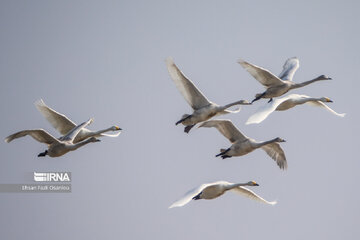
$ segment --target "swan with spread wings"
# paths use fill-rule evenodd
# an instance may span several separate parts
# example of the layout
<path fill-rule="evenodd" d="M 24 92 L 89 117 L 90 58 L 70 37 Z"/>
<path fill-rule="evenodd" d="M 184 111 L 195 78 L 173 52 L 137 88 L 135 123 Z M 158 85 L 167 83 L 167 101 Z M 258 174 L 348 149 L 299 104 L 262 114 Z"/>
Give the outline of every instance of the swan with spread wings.
<path fill-rule="evenodd" d="M 193 82 L 184 75 L 178 68 L 175 64 L 172 58 L 168 57 L 166 61 L 167 68 L 170 75 L 176 86 L 185 99 L 188 103 L 194 110 L 192 114 L 184 114 L 180 120 L 175 124 L 177 125 L 181 123 L 185 126 L 184 132 L 188 133 L 195 124 L 208 120 L 213 117 L 219 115 L 239 112 L 240 108 L 234 111 L 233 111 L 227 109 L 231 107 L 237 105 L 249 105 L 250 103 L 245 100 L 241 100 L 222 106 L 220 106 L 208 100 L 199 89 L 195 86 Z"/>
<path fill-rule="evenodd" d="M 218 181 L 211 183 L 203 184 L 199 187 L 189 191 L 183 197 L 172 204 L 169 208 L 178 207 L 183 206 L 188 203 L 192 200 L 207 199 L 207 200 L 216 198 L 224 194 L 225 192 L 230 191 L 240 194 L 244 196 L 263 203 L 273 205 L 277 203 L 274 201 L 270 202 L 264 199 L 249 189 L 243 186 L 260 186 L 256 182 L 252 181 L 245 183 L 232 183 L 225 181 Z"/>
<path fill-rule="evenodd" d="M 266 88 L 266 91 L 262 93 L 256 94 L 255 98 L 252 102 L 256 101 L 262 98 L 270 98 L 269 102 L 271 102 L 273 98 L 281 96 L 289 91 L 293 89 L 299 88 L 318 81 L 325 80 L 331 80 L 331 78 L 324 75 L 320 75 L 320 76 L 314 79 L 300 83 L 296 83 L 292 81 L 292 79 L 296 71 L 299 67 L 299 60 L 295 57 L 288 59 L 283 66 L 283 70 L 278 77 L 266 69 L 255 65 L 240 59 L 238 63 L 244 68 L 258 81 Z"/>

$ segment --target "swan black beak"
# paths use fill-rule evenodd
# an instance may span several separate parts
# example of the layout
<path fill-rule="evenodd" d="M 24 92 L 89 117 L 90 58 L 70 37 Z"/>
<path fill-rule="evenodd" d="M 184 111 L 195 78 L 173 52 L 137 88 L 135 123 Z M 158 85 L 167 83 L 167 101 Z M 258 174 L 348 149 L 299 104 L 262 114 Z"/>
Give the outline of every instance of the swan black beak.
<path fill-rule="evenodd" d="M 254 181 L 252 181 L 250 182 L 254 185 L 252 186 L 259 186 L 259 184 Z"/>

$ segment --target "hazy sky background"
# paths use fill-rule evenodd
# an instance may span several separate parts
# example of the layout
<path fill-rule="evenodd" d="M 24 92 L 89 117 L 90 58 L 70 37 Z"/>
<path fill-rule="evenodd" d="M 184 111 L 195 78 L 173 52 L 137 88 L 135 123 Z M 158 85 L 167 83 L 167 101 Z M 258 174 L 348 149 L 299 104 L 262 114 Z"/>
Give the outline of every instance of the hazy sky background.
<path fill-rule="evenodd" d="M 360 66 L 359 1 L 211 1 L 0 1 L 0 104 L 1 118 L 0 133 L 1 139 L 21 129 L 43 128 L 58 137 L 59 135 L 32 104 L 42 97 L 46 104 L 79 123 L 93 116 L 96 121 L 88 128 L 96 130 L 116 124 L 125 130 L 118 138 L 103 138 L 101 143 L 91 144 L 58 158 L 38 158 L 37 154 L 47 147 L 28 137 L 10 143 L 0 142 L 0 183 L 32 183 L 28 173 L 35 171 L 71 171 L 73 192 L 69 194 L 42 194 L 0 193 L 0 239 L 257 239 L 355 239 L 360 237 L 360 212 L 358 139 L 360 115 L 357 96 L 360 86 L 357 72 Z M 209 99 L 219 104 L 223 104 L 242 99 L 252 100 L 255 94 L 265 89 L 236 62 L 240 58 L 264 67 L 277 74 L 281 72 L 283 64 L 288 57 L 298 56 L 300 67 L 293 78 L 297 83 L 326 73 L 333 81 L 316 83 L 292 92 L 316 97 L 329 96 L 334 102 L 330 106 L 339 113 L 347 113 L 346 118 L 339 118 L 322 109 L 303 105 L 285 112 L 276 112 L 259 125 L 244 125 L 246 119 L 267 101 L 262 100 L 243 108 L 240 113 L 226 116 L 247 135 L 260 141 L 280 136 L 288 141 L 282 145 L 288 159 L 288 171 L 282 171 L 261 149 L 245 156 L 222 160 L 214 157 L 220 149 L 230 146 L 229 142 L 214 129 L 193 129 L 188 136 L 175 122 L 191 110 L 170 79 L 164 60 L 171 55 L 179 67 L 202 91 Z M 195 201 L 183 207 L 169 210 L 168 206 L 190 189 L 204 183 L 219 180 L 238 182 L 256 181 L 261 185 L 252 189 L 268 200 L 278 200 L 278 205 L 268 206 L 231 193 L 212 201 Z"/>

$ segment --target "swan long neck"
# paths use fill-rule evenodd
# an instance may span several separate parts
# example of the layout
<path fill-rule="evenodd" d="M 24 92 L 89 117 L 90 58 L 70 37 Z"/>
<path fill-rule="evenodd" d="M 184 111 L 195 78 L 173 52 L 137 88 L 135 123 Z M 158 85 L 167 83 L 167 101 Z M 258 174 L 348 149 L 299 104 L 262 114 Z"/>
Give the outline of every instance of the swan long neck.
<path fill-rule="evenodd" d="M 220 106 L 219 109 L 221 111 L 226 110 L 226 109 L 236 105 L 242 105 L 244 104 L 243 100 L 239 100 L 241 101 L 237 101 L 223 106 Z"/>
<path fill-rule="evenodd" d="M 292 85 L 291 85 L 290 89 L 294 89 L 303 87 L 312 83 L 323 80 L 327 80 L 326 79 L 316 78 L 314 79 L 300 83 L 295 83 Z"/>
<path fill-rule="evenodd" d="M 102 134 L 103 133 L 107 132 L 112 131 L 112 127 L 110 127 L 108 128 L 94 132 L 93 131 L 93 136 L 97 136 Z"/>
<path fill-rule="evenodd" d="M 237 187 L 242 186 L 249 186 L 249 184 L 247 183 L 233 183 L 235 184 L 231 184 L 225 187 L 227 188 L 224 189 L 229 190 L 230 190 Z"/>
<path fill-rule="evenodd" d="M 310 97 L 312 98 L 303 98 L 298 100 L 298 104 L 302 104 L 313 101 L 320 101 L 320 98 L 314 98 Z"/>
<path fill-rule="evenodd" d="M 261 142 L 256 143 L 256 147 L 259 148 L 260 148 L 268 144 L 270 144 L 278 141 L 278 138 L 275 138 L 267 141 Z"/>
<path fill-rule="evenodd" d="M 71 148 L 73 150 L 75 150 L 87 144 L 92 142 L 92 140 L 93 139 L 89 138 L 85 140 L 72 145 Z"/>

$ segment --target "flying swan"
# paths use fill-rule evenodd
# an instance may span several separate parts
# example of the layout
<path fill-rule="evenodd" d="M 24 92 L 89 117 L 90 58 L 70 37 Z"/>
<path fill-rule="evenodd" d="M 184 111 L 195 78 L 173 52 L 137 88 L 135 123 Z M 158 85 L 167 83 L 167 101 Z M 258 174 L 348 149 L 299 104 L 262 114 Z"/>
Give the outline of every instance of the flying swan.
<path fill-rule="evenodd" d="M 65 135 L 77 125 L 64 115 L 55 111 L 46 105 L 42 99 L 40 99 L 34 103 L 36 107 L 40 112 L 47 120 L 60 134 Z M 92 131 L 86 128 L 82 128 L 81 130 L 74 140 L 74 143 L 80 142 L 90 137 L 100 137 L 104 136 L 111 137 L 115 137 L 119 136 L 121 128 L 117 126 L 111 126 L 109 128 L 97 131 Z M 104 133 L 110 131 L 120 131 L 115 134 L 108 134 Z"/>
<path fill-rule="evenodd" d="M 262 107 L 258 109 L 258 111 L 254 114 L 247 120 L 246 124 L 250 124 L 259 123 L 266 119 L 273 111 L 282 111 L 287 110 L 296 106 L 302 104 L 306 103 L 310 105 L 321 107 L 332 113 L 337 116 L 344 117 L 345 113 L 340 114 L 336 112 L 326 105 L 325 102 L 334 102 L 327 97 L 314 98 L 304 95 L 294 94 L 290 94 L 290 95 L 280 98 L 275 99 L 271 104 L 267 104 Z"/>
<path fill-rule="evenodd" d="M 86 140 L 76 143 L 74 143 L 74 140 L 81 130 L 91 123 L 92 123 L 93 119 L 89 119 L 88 121 L 81 124 L 70 130 L 68 134 L 57 139 L 43 129 L 26 130 L 18 132 L 9 136 L 5 140 L 5 142 L 10 143 L 12 140 L 29 135 L 33 138 L 39 142 L 44 143 L 48 145 L 48 150 L 39 154 L 38 157 L 43 157 L 47 155 L 51 157 L 58 157 L 63 155 L 70 151 L 73 151 L 89 143 L 93 142 L 97 142 L 101 141 L 93 137 L 89 138 Z"/>
<path fill-rule="evenodd" d="M 258 142 L 242 134 L 233 124 L 230 120 L 210 120 L 199 125 L 199 127 L 213 127 L 217 128 L 220 133 L 227 138 L 228 138 L 232 145 L 229 149 L 221 149 L 219 154 L 216 155 L 216 157 L 220 156 L 224 159 L 229 158 L 235 156 L 240 156 L 245 155 L 259 148 L 263 149 L 272 159 L 276 161 L 277 165 L 284 170 L 287 168 L 287 163 L 284 151 L 281 149 L 279 142 L 284 142 L 286 141 L 280 138 L 275 138 L 268 141 Z"/>
<path fill-rule="evenodd" d="M 199 187 L 189 191 L 188 193 L 169 207 L 170 208 L 183 206 L 188 203 L 192 200 L 207 199 L 207 200 L 216 198 L 222 195 L 227 191 L 231 191 L 242 195 L 260 202 L 272 205 L 276 204 L 276 201 L 270 202 L 259 196 L 249 189 L 243 186 L 260 186 L 256 182 L 252 181 L 245 183 L 232 183 L 224 181 L 219 181 L 213 183 L 203 184 Z"/>
<path fill-rule="evenodd" d="M 200 122 L 206 121 L 214 116 L 219 115 L 230 113 L 235 113 L 240 111 L 240 108 L 234 111 L 226 110 L 235 105 L 246 105 L 250 104 L 247 100 L 242 100 L 231 103 L 224 106 L 220 106 L 208 100 L 194 84 L 194 83 L 183 74 L 174 63 L 172 58 L 168 57 L 166 61 L 167 68 L 170 75 L 176 86 L 187 102 L 192 107 L 194 111 L 191 115 L 185 113 L 180 120 L 175 124 L 177 125 L 181 123 L 185 126 L 184 132 L 188 133 L 192 127 L 196 124 Z"/>
<path fill-rule="evenodd" d="M 314 79 L 300 83 L 296 83 L 292 81 L 293 76 L 296 71 L 299 67 L 299 60 L 295 57 L 294 57 L 287 60 L 283 66 L 283 70 L 278 77 L 266 69 L 252 64 L 247 62 L 240 59 L 238 63 L 244 68 L 257 80 L 266 87 L 266 91 L 260 94 L 256 94 L 255 98 L 252 102 L 256 101 L 262 98 L 270 98 L 269 102 L 271 102 L 272 98 L 280 96 L 286 93 L 290 90 L 298 88 L 303 87 L 314 82 L 322 80 L 332 80 L 328 76 L 322 75 Z"/>

